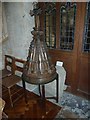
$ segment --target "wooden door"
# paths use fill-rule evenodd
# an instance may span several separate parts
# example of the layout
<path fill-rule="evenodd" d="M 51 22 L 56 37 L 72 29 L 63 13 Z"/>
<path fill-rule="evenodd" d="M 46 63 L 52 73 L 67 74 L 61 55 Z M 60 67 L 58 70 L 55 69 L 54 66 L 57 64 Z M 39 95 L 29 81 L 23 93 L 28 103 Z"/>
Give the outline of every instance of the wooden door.
<path fill-rule="evenodd" d="M 80 23 L 79 34 L 80 34 L 78 43 L 79 47 L 78 45 L 77 62 L 77 83 L 76 87 L 77 93 L 78 93 L 90 98 L 90 86 L 89 88 L 90 80 L 90 1 L 88 4 L 84 3 L 81 3 L 80 18 Z M 86 36 L 87 38 L 84 37 Z"/>
<path fill-rule="evenodd" d="M 89 76 L 90 64 L 89 60 L 90 58 L 90 54 L 86 53 L 82 51 L 83 37 L 84 26 L 86 10 L 86 3 L 79 2 L 75 3 L 76 5 L 76 12 L 74 18 L 75 16 L 75 20 L 74 37 L 73 48 L 70 50 L 64 49 L 60 49 L 60 43 L 62 38 L 60 32 L 61 28 L 60 30 L 61 25 L 60 21 L 61 19 L 61 15 L 60 11 L 61 7 L 66 3 L 62 3 L 58 2 L 60 3 L 56 3 L 56 35 L 56 47 L 54 48 L 49 48 L 49 51 L 52 58 L 52 61 L 55 65 L 56 63 L 56 61 L 63 61 L 64 63 L 64 67 L 66 71 L 67 74 L 66 79 L 66 83 L 68 86 L 68 91 L 72 92 L 72 93 L 86 96 L 89 95 L 90 91 L 88 87 L 89 80 L 90 78 L 87 76 Z M 41 27 L 45 32 L 44 27 L 45 29 L 44 22 L 45 22 L 44 18 L 45 14 L 43 13 L 40 18 L 41 22 Z M 44 6 L 44 3 L 40 3 L 41 7 L 45 9 L 46 8 L 41 6 Z M 44 12 L 46 11 L 44 10 L 43 10 Z"/>

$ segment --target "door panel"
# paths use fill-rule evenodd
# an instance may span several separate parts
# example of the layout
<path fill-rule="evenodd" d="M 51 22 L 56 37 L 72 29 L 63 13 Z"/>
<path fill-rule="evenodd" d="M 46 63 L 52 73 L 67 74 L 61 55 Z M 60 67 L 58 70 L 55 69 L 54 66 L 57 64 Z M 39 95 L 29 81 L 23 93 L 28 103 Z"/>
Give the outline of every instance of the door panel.
<path fill-rule="evenodd" d="M 62 61 L 64 63 L 64 67 L 67 73 L 66 80 L 66 84 L 70 87 L 71 86 L 72 78 L 72 69 L 73 59 L 72 52 L 70 53 L 64 52 L 66 51 L 62 52 L 59 50 L 49 50 L 50 55 L 52 59 L 52 61 L 55 65 L 56 63 L 56 61 Z M 68 57 L 69 56 L 71 57 Z"/>
<path fill-rule="evenodd" d="M 90 53 L 88 52 L 89 53 L 82 51 L 84 50 L 83 47 L 84 38 L 85 30 L 85 21 L 87 9 L 85 8 L 87 8 L 87 4 L 82 3 L 81 6 L 81 17 L 82 21 L 80 23 L 80 33 L 79 31 L 80 34 L 79 41 L 78 54 L 77 52 L 78 58 L 77 65 L 78 71 L 77 75 L 78 79 L 77 77 L 78 81 L 77 88 L 77 92 L 86 96 L 86 94 L 89 99 L 90 97 L 90 86 L 89 88 L 90 80 Z"/>
<path fill-rule="evenodd" d="M 89 83 L 90 83 L 88 80 L 89 80 L 89 73 L 88 68 L 89 70 L 90 63 L 87 57 L 81 57 L 80 59 L 79 72 L 79 77 L 78 90 L 84 92 L 84 93 L 88 93 L 89 92 L 90 93 Z"/>

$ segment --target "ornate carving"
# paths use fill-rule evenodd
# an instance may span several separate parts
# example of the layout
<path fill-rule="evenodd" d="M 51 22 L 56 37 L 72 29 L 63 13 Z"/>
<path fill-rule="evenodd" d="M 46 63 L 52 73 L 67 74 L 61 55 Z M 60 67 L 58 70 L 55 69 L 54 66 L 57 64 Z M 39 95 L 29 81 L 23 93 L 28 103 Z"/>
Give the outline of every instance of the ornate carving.
<path fill-rule="evenodd" d="M 51 62 L 51 59 L 48 53 L 47 47 L 46 46 L 44 40 L 41 40 L 41 38 L 43 35 L 43 31 L 40 31 L 39 15 L 40 13 L 41 15 L 41 8 L 39 8 L 39 7 L 35 2 L 34 7 L 34 8 L 30 13 L 32 17 L 34 14 L 35 18 L 35 27 L 33 31 L 30 33 L 32 33 L 34 37 L 33 38 L 33 42 L 32 40 L 31 44 L 29 48 L 29 51 L 26 64 L 24 67 L 23 75 L 23 79 L 28 82 L 34 84 L 42 84 L 47 83 L 53 80 L 55 79 L 53 78 L 55 78 L 57 74 L 56 75 L 56 70 L 54 66 Z"/>

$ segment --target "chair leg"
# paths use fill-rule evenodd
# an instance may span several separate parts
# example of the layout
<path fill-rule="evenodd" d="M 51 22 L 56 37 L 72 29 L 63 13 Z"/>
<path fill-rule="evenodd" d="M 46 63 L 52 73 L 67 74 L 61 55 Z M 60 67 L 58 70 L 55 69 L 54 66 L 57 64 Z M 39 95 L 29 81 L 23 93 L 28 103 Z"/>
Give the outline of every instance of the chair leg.
<path fill-rule="evenodd" d="M 13 101 L 12 100 L 10 88 L 8 88 L 9 97 L 10 99 L 11 107 L 13 107 Z"/>

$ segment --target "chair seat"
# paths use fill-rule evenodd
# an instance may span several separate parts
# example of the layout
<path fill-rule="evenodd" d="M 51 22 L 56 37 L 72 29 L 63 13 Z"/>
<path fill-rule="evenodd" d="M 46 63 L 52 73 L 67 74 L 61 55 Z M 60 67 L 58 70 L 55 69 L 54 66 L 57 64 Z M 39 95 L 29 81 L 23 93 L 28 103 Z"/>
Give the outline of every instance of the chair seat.
<path fill-rule="evenodd" d="M 0 70 L 0 79 L 2 79 L 11 75 L 12 75 L 12 72 L 8 70 L 4 69 L 2 70 Z"/>
<path fill-rule="evenodd" d="M 16 75 L 11 75 L 3 79 L 2 80 L 2 85 L 8 88 L 10 88 L 17 83 L 21 81 L 21 77 L 20 77 Z"/>

